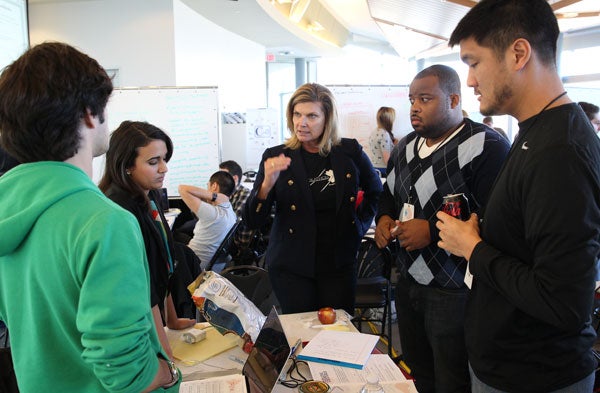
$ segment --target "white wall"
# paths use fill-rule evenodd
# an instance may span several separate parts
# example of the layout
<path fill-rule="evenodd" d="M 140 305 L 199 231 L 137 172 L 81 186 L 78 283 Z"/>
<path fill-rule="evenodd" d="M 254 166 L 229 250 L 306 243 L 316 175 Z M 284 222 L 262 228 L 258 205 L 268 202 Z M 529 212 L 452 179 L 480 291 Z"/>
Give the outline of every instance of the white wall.
<path fill-rule="evenodd" d="M 245 112 L 249 108 L 265 107 L 266 101 L 265 47 L 229 32 L 201 16 L 178 0 L 87 0 L 49 3 L 30 3 L 29 8 L 31 46 L 49 40 L 67 42 L 96 59 L 107 69 L 119 69 L 118 85 L 123 86 L 217 86 L 219 90 L 219 108 L 225 112 Z"/>
<path fill-rule="evenodd" d="M 122 86 L 173 86 L 176 82 L 174 34 L 173 21 L 173 0 L 91 0 L 49 3 L 29 3 L 30 36 L 31 46 L 49 40 L 66 42 L 78 48 L 100 62 L 103 67 L 119 69 L 119 81 Z"/>
<path fill-rule="evenodd" d="M 220 108 L 225 112 L 245 112 L 249 108 L 266 107 L 266 82 L 265 47 L 228 31 L 213 23 L 197 13 L 178 0 L 174 0 L 175 44 L 177 85 L 184 86 L 218 86 L 219 90 Z"/>

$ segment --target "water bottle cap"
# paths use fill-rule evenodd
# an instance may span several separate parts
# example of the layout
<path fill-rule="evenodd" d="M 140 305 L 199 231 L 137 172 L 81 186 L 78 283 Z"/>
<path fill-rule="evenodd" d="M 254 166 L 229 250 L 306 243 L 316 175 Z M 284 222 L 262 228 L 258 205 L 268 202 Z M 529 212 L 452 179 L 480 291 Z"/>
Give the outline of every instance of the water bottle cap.
<path fill-rule="evenodd" d="M 379 383 L 379 379 L 376 375 L 370 374 L 369 374 L 366 379 L 369 384 L 377 384 Z"/>

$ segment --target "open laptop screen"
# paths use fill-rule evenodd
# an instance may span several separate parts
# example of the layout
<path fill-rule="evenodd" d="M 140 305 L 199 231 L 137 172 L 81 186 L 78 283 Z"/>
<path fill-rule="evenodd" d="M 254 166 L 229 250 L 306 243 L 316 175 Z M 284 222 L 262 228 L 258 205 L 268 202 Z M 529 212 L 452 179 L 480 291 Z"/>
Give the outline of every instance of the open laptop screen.
<path fill-rule="evenodd" d="M 273 308 L 265 321 L 262 328 L 243 368 L 243 374 L 247 377 L 250 393 L 270 393 L 275 385 L 282 370 L 290 354 L 290 347 L 275 308 Z"/>

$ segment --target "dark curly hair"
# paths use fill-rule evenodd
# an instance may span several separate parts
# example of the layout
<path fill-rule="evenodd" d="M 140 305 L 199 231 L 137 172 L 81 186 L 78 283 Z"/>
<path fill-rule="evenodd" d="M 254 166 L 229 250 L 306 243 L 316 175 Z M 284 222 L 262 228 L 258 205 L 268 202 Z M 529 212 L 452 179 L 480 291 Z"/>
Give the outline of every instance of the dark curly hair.
<path fill-rule="evenodd" d="M 71 46 L 63 43 L 49 42 L 35 46 L 27 51 L 17 60 L 5 68 L 0 77 L 0 142 L 7 152 L 22 163 L 41 161 L 64 161 L 74 156 L 80 147 L 81 138 L 79 131 L 82 120 L 87 111 L 104 123 L 104 110 L 113 88 L 111 80 L 99 63 Z"/>

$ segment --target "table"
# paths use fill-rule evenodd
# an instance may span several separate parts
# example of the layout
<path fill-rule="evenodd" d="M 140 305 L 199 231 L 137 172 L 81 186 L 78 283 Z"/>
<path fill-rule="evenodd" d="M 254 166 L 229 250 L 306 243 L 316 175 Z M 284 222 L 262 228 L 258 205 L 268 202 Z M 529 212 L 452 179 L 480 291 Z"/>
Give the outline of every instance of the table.
<path fill-rule="evenodd" d="M 179 360 L 175 359 L 176 364 L 182 373 L 184 381 L 194 380 L 223 375 L 227 375 L 241 373 L 243 365 L 249 355 L 242 350 L 243 340 L 238 338 L 238 344 L 234 347 L 227 350 L 204 361 L 196 363 L 186 363 Z M 304 342 L 309 341 L 321 330 L 310 326 L 319 324 L 316 311 L 311 312 L 292 314 L 284 314 L 279 316 L 290 347 L 294 345 L 299 338 Z M 167 337 L 172 345 L 179 342 L 183 333 L 188 330 L 172 330 L 165 327 Z M 350 331 L 358 331 L 350 321 L 351 317 L 345 310 L 335 310 L 339 321 L 345 321 Z"/>
<path fill-rule="evenodd" d="M 322 330 L 311 326 L 319 325 L 316 311 L 310 312 L 291 314 L 283 314 L 279 316 L 289 344 L 293 346 L 299 338 L 303 342 L 309 341 Z M 342 309 L 336 309 L 337 322 L 341 321 L 345 322 L 349 332 L 359 332 L 351 322 L 352 316 Z M 298 388 L 289 388 L 277 383 L 271 393 L 286 393 L 297 392 Z M 304 364 L 299 364 L 298 366 L 303 375 L 309 378 L 312 378 L 309 368 Z"/>

